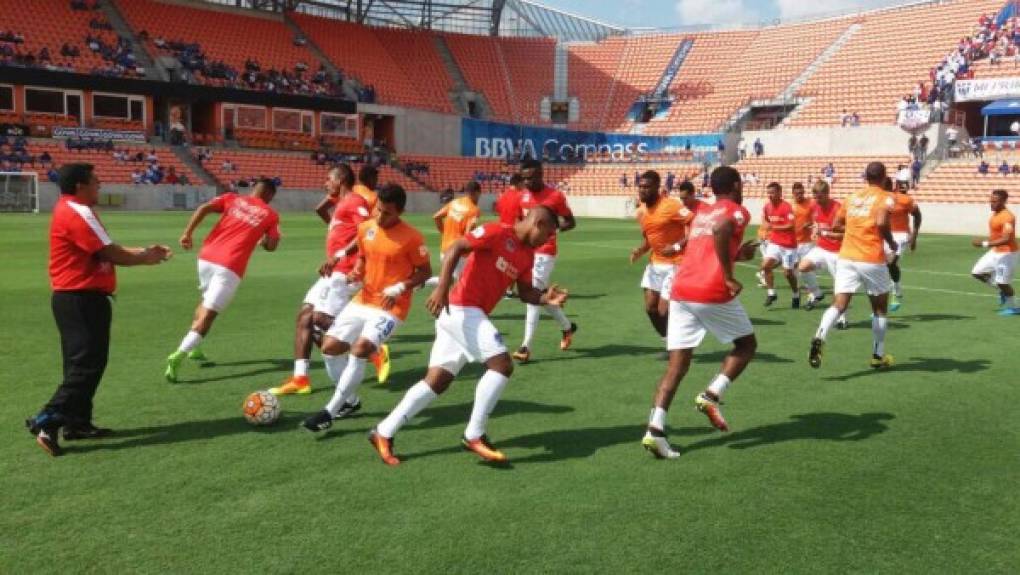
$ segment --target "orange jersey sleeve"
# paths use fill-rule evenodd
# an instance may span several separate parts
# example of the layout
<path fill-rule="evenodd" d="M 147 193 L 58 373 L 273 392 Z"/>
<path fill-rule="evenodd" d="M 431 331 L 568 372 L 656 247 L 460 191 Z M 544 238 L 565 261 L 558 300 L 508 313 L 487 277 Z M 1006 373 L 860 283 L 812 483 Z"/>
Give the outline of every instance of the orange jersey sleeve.
<path fill-rule="evenodd" d="M 994 251 L 1002 253 L 1015 252 L 1019 249 L 1015 236 L 1015 216 L 1009 209 L 1004 209 L 991 216 L 989 224 L 990 232 L 989 237 L 990 241 L 997 241 L 1006 237 L 1010 237 L 1009 243 L 995 247 Z"/>
<path fill-rule="evenodd" d="M 910 216 L 913 212 L 915 208 L 915 203 L 912 197 L 904 193 L 897 193 L 892 195 L 894 202 L 890 215 L 890 228 L 893 233 L 910 233 Z"/>
<path fill-rule="evenodd" d="M 479 207 L 466 197 L 462 197 L 449 203 L 445 208 L 443 228 L 441 243 L 441 250 L 444 251 L 457 240 L 465 236 L 477 220 L 480 214 Z"/>

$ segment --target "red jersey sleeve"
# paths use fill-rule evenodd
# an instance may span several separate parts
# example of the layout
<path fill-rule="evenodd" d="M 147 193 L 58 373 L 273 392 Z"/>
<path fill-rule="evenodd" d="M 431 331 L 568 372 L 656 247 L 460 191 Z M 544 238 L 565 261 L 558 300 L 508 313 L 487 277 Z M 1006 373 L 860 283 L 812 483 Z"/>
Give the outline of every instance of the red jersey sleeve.
<path fill-rule="evenodd" d="M 273 212 L 270 219 L 271 221 L 266 232 L 266 236 L 270 238 L 275 240 L 279 240 L 281 236 L 279 228 L 279 215 L 275 212 Z"/>
<path fill-rule="evenodd" d="M 112 242 L 104 228 L 90 208 L 76 209 L 81 217 L 68 220 L 71 228 L 68 238 L 81 250 L 90 254 L 95 253 Z"/>
<path fill-rule="evenodd" d="M 559 192 L 553 196 L 547 206 L 553 209 L 557 216 L 562 217 L 568 217 L 572 216 L 572 212 L 567 202 L 565 195 Z"/>
<path fill-rule="evenodd" d="M 227 193 L 215 197 L 207 203 L 214 212 L 224 212 L 238 195 L 231 193 Z"/>
<path fill-rule="evenodd" d="M 473 251 L 485 250 L 490 249 L 498 243 L 499 233 L 502 227 L 499 223 L 488 223 L 476 228 L 464 237 Z"/>

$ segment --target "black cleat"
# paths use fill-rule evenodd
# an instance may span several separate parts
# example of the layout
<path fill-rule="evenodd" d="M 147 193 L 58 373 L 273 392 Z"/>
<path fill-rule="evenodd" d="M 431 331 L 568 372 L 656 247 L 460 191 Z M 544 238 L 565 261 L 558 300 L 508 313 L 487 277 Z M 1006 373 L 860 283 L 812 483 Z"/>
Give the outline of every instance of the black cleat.
<path fill-rule="evenodd" d="M 83 425 L 68 425 L 63 428 L 63 440 L 68 441 L 95 439 L 111 436 L 114 433 L 112 429 L 97 427 L 90 422 Z"/>
<path fill-rule="evenodd" d="M 800 307 L 800 299 L 799 297 L 795 297 L 793 298 L 792 299 L 792 304 L 791 302 L 792 309 L 799 309 Z"/>
<path fill-rule="evenodd" d="M 764 307 L 769 307 L 774 303 L 776 302 L 778 298 L 777 295 L 768 295 L 764 303 Z"/>
<path fill-rule="evenodd" d="M 59 426 L 48 425 L 45 427 L 40 426 L 40 421 L 45 421 L 50 418 L 44 415 L 31 418 L 25 420 L 25 425 L 30 434 L 34 436 L 36 444 L 51 456 L 56 457 L 63 455 L 63 450 L 60 446 L 58 440 L 58 434 Z"/>
<path fill-rule="evenodd" d="M 819 296 L 809 295 L 804 307 L 805 310 L 810 311 L 823 301 L 825 296 L 823 291 Z"/>
<path fill-rule="evenodd" d="M 344 403 L 333 418 L 335 420 L 351 416 L 360 410 L 362 406 L 359 398 L 355 403 L 347 402 Z"/>
<path fill-rule="evenodd" d="M 822 355 L 822 351 L 825 342 L 821 339 L 816 337 L 812 339 L 809 357 L 809 363 L 812 368 L 819 368 L 821 365 Z"/>
<path fill-rule="evenodd" d="M 835 327 L 839 330 L 845 330 L 849 329 L 849 325 L 846 319 L 844 318 L 840 318 L 837 322 Z"/>
<path fill-rule="evenodd" d="M 334 417 L 326 410 L 324 409 L 310 416 L 303 421 L 301 425 L 304 429 L 313 432 L 320 432 L 329 429 L 332 425 Z"/>

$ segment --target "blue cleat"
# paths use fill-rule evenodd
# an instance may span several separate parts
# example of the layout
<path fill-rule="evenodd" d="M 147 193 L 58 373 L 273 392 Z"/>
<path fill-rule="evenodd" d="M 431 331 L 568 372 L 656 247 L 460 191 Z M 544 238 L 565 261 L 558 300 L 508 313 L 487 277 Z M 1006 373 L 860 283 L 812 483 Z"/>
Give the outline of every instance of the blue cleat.
<path fill-rule="evenodd" d="M 1007 298 L 1004 294 L 1000 293 L 999 296 L 999 306 L 1001 307 L 1005 305 L 1006 303 Z"/>
<path fill-rule="evenodd" d="M 1020 308 L 1004 308 L 998 312 L 998 315 L 1003 316 L 1013 316 L 1020 315 Z"/>

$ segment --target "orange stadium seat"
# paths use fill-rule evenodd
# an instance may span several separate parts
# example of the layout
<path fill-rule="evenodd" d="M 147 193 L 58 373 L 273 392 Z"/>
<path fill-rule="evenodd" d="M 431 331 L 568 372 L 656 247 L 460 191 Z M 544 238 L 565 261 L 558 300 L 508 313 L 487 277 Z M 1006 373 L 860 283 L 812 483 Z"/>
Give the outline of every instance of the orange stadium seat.
<path fill-rule="evenodd" d="M 117 35 L 111 31 L 92 29 L 89 25 L 90 20 L 94 18 L 106 19 L 101 11 L 75 11 L 70 9 L 70 3 L 66 0 L 31 0 L 31 9 L 26 9 L 26 2 L 19 0 L 0 0 L 0 29 L 13 31 L 24 35 L 25 41 L 19 50 L 32 52 L 37 56 L 44 47 L 48 49 L 54 64 L 67 62 L 78 73 L 89 73 L 92 69 L 102 67 L 106 65 L 102 58 L 87 47 L 85 41 L 87 35 L 103 38 L 104 43 L 115 45 L 117 41 Z M 66 43 L 79 49 L 80 56 L 73 58 L 66 58 L 60 55 L 61 46 Z"/>
<path fill-rule="evenodd" d="M 84 151 L 68 150 L 62 141 L 52 140 L 31 140 L 28 149 L 29 154 L 37 157 L 45 151 L 49 152 L 55 166 L 76 162 L 86 162 L 94 165 L 98 176 L 102 182 L 110 184 L 132 184 L 131 174 L 133 170 L 146 167 L 144 163 L 134 162 L 118 162 L 113 159 L 112 152 L 92 150 Z M 155 150 L 161 166 L 165 168 L 173 167 L 178 175 L 186 175 L 192 185 L 200 185 L 204 182 L 182 162 L 169 147 L 144 145 L 129 145 L 115 142 L 115 149 L 120 150 L 128 150 L 132 155 L 140 151 L 147 153 L 151 150 Z M 37 162 L 33 169 L 24 168 L 28 171 L 35 171 L 41 179 L 46 178 L 46 170 Z"/>
<path fill-rule="evenodd" d="M 909 164 L 910 160 L 907 155 L 883 157 L 851 156 L 801 157 L 748 157 L 735 165 L 743 177 L 755 175 L 757 183 L 744 184 L 744 197 L 765 197 L 765 186 L 774 181 L 781 184 L 788 198 L 791 185 L 796 182 L 802 182 L 810 194 L 810 186 L 814 181 L 822 178 L 822 170 L 830 161 L 834 165 L 835 175 L 832 185 L 832 193 L 835 198 L 842 198 L 852 193 L 863 185 L 862 177 L 865 167 L 869 162 L 878 161 L 884 162 L 891 175 L 899 164 Z"/>
<path fill-rule="evenodd" d="M 327 175 L 328 166 L 315 164 L 308 153 L 244 151 L 225 149 L 215 149 L 212 159 L 205 162 L 204 166 L 222 186 L 228 186 L 232 181 L 261 177 L 280 177 L 283 187 L 301 189 L 322 189 Z M 380 170 L 380 183 L 395 182 L 410 192 L 423 190 L 422 186 L 402 173 L 388 166 L 382 166 Z M 224 160 L 229 160 L 235 167 L 235 171 L 224 171 L 223 166 Z M 359 165 L 353 165 L 356 171 Z"/>

